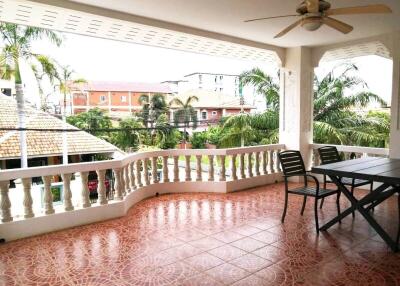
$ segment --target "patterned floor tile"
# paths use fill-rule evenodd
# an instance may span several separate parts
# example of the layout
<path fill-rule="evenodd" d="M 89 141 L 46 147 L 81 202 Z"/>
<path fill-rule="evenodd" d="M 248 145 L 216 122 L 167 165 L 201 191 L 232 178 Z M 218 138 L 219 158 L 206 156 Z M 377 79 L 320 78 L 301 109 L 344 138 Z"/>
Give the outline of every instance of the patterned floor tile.
<path fill-rule="evenodd" d="M 238 240 L 245 237 L 242 235 L 238 233 L 231 231 L 224 231 L 213 235 L 212 237 L 213 237 L 221 241 L 226 243 L 230 243 L 234 241 Z"/>
<path fill-rule="evenodd" d="M 229 262 L 230 263 L 243 269 L 244 269 L 249 272 L 253 273 L 273 264 L 272 262 L 264 259 L 251 253 L 245 255 L 235 259 Z"/>
<path fill-rule="evenodd" d="M 229 261 L 244 255 L 248 252 L 230 245 L 225 245 L 218 248 L 214 249 L 208 252 L 211 254 L 226 261 Z"/>
<path fill-rule="evenodd" d="M 222 264 L 226 262 L 219 258 L 208 253 L 203 253 L 186 259 L 183 261 L 187 263 L 190 265 L 195 269 L 199 271 L 205 271 L 212 268 Z"/>
<path fill-rule="evenodd" d="M 211 269 L 205 272 L 207 274 L 214 278 L 216 280 L 226 285 L 229 285 L 250 275 L 250 273 L 229 263 L 226 263 Z"/>
<path fill-rule="evenodd" d="M 250 237 L 246 237 L 244 238 L 231 243 L 231 245 L 241 249 L 248 252 L 251 252 L 257 249 L 264 247 L 266 244 Z"/>

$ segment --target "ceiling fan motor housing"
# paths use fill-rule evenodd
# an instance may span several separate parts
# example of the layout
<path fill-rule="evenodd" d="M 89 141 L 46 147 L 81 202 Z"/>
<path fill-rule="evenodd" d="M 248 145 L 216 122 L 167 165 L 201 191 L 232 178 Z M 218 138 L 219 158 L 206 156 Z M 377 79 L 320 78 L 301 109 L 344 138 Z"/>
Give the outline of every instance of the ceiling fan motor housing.
<path fill-rule="evenodd" d="M 330 9 L 331 5 L 329 2 L 322 0 L 320 0 L 319 3 L 319 12 L 322 13 L 329 9 Z M 296 12 L 302 15 L 307 14 L 308 12 L 306 1 L 304 1 L 297 7 Z"/>

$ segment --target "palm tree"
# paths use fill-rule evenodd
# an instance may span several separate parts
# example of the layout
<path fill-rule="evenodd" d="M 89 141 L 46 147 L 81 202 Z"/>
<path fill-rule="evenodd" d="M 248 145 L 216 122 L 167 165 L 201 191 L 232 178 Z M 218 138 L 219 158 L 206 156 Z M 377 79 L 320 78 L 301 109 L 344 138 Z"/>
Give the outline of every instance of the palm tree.
<path fill-rule="evenodd" d="M 382 142 L 388 142 L 382 136 L 389 133 L 389 124 L 386 118 L 381 116 L 365 116 L 355 111 L 356 108 L 363 108 L 367 106 L 371 103 L 376 102 L 382 105 L 386 105 L 385 101 L 377 95 L 367 91 L 362 91 L 356 94 L 346 95 L 346 92 L 356 87 L 367 87 L 366 83 L 359 77 L 352 75 L 359 69 L 354 65 L 342 64 L 337 66 L 320 80 L 316 76 L 314 80 L 314 142 L 326 144 L 340 144 L 370 146 L 381 146 Z M 267 104 L 270 108 L 264 113 L 251 116 L 248 123 L 253 129 L 266 132 L 265 142 L 272 143 L 278 141 L 279 117 L 279 90 L 277 90 L 277 84 L 271 84 L 271 77 L 267 75 L 259 69 L 255 68 L 248 72 L 243 73 L 241 79 L 243 83 L 254 85 L 257 91 L 265 95 Z M 272 91 L 268 90 L 270 86 Z"/>
<path fill-rule="evenodd" d="M 40 58 L 42 55 L 31 52 L 31 45 L 35 40 L 46 39 L 58 46 L 61 46 L 62 40 L 58 34 L 50 30 L 40 28 L 23 26 L 7 23 L 0 23 L 0 36 L 3 42 L 3 48 L 2 53 L 4 56 L 7 63 L 12 63 L 13 73 L 15 79 L 15 83 L 19 120 L 19 128 L 25 128 L 24 100 L 23 95 L 23 84 L 20 71 L 20 61 L 25 61 L 29 62 L 36 61 L 42 64 Z M 20 131 L 21 166 L 23 168 L 27 168 L 27 156 L 26 135 L 26 131 Z M 43 68 L 44 72 L 46 69 L 44 66 Z"/>
<path fill-rule="evenodd" d="M 139 98 L 139 102 L 143 107 L 143 109 L 141 113 L 141 117 L 143 118 L 144 123 L 147 128 L 148 123 L 149 121 L 152 128 L 153 124 L 158 118 L 161 114 L 166 114 L 168 110 L 168 108 L 167 104 L 165 100 L 165 96 L 161 94 L 156 94 L 149 96 L 151 95 L 142 94 Z"/>
<path fill-rule="evenodd" d="M 170 105 L 176 105 L 177 109 L 174 113 L 174 122 L 177 127 L 179 123 L 183 123 L 184 127 L 184 137 L 183 135 L 185 148 L 186 150 L 187 137 L 187 133 L 186 131 L 188 127 L 189 129 L 191 122 L 194 129 L 197 127 L 197 113 L 195 109 L 192 105 L 192 103 L 199 100 L 197 96 L 190 96 L 185 100 L 187 101 L 183 101 L 177 97 L 171 100 Z"/>
<path fill-rule="evenodd" d="M 264 95 L 267 105 L 267 109 L 271 108 L 274 109 L 279 109 L 279 85 L 275 82 L 273 78 L 267 74 L 266 74 L 259 68 L 257 67 L 244 72 L 239 75 L 240 84 L 243 86 L 249 85 L 255 87 L 255 91 L 259 94 Z"/>
<path fill-rule="evenodd" d="M 55 75 L 59 83 L 57 87 L 60 93 L 63 96 L 62 111 L 61 110 L 63 125 L 63 129 L 66 129 L 66 107 L 67 95 L 71 96 L 71 87 L 80 84 L 88 83 L 85 79 L 81 78 L 74 79 L 73 76 L 75 72 L 68 66 L 60 66 L 60 72 L 57 72 Z M 62 132 L 63 152 L 63 164 L 68 164 L 68 155 L 67 136 L 66 132 Z"/>

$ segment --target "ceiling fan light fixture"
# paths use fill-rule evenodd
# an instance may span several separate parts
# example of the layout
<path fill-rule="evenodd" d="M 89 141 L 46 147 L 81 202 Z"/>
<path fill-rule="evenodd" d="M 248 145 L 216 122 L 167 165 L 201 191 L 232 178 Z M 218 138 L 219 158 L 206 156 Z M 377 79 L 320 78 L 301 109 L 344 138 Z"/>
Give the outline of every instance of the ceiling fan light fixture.
<path fill-rule="evenodd" d="M 305 29 L 309 31 L 314 31 L 318 29 L 322 26 L 322 22 L 320 18 L 314 17 L 312 18 L 307 18 L 302 21 L 301 26 Z"/>

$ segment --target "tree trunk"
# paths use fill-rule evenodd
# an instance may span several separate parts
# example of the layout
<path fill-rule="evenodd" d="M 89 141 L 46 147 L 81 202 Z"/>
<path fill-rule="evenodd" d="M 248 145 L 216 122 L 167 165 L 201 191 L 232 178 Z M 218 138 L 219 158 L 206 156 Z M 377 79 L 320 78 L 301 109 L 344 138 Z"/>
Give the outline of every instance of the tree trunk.
<path fill-rule="evenodd" d="M 16 98 L 17 102 L 18 122 L 18 128 L 26 128 L 26 123 L 24 105 L 25 102 L 23 90 L 23 86 L 21 78 L 18 60 L 18 56 L 14 61 L 15 69 L 15 80 Z M 21 168 L 28 168 L 28 155 L 26 137 L 26 131 L 19 131 L 20 142 L 21 164 Z"/>
<path fill-rule="evenodd" d="M 62 161 L 64 165 L 67 165 L 68 163 L 68 150 L 67 133 L 65 132 L 67 131 L 62 131 L 62 143 L 63 157 Z M 62 108 L 62 129 L 64 130 L 67 128 L 66 117 L 66 94 L 64 93 L 63 103 Z"/>

